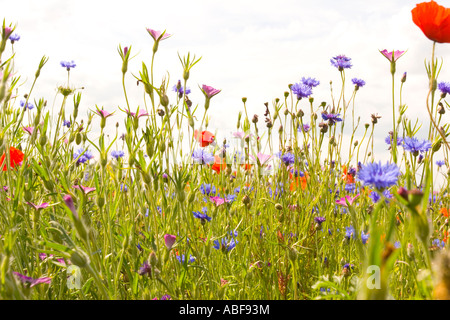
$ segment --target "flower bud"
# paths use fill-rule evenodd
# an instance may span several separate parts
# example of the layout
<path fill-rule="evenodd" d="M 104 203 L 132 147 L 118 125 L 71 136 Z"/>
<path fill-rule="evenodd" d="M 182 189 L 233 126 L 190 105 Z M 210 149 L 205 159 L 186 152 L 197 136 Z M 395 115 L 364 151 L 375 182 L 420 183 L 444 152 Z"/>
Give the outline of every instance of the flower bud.
<path fill-rule="evenodd" d="M 283 207 L 280 203 L 276 203 L 278 204 L 275 204 L 275 208 L 278 210 L 282 210 L 283 208 Z"/>
<path fill-rule="evenodd" d="M 83 268 L 87 267 L 90 262 L 89 259 L 88 255 L 84 252 L 78 249 L 76 249 L 76 250 L 72 252 L 70 259 L 71 263 L 81 268 Z"/>

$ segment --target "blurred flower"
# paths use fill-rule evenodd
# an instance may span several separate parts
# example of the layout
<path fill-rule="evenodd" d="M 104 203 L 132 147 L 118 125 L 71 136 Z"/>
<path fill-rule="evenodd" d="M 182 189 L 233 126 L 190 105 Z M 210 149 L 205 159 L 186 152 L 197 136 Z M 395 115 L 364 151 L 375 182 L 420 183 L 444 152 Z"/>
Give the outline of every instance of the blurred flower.
<path fill-rule="evenodd" d="M 125 154 L 124 151 L 120 150 L 114 150 L 111 152 L 111 156 L 117 160 L 120 158 L 124 157 Z"/>
<path fill-rule="evenodd" d="M 253 155 L 249 155 L 249 157 L 259 165 L 261 166 L 265 166 L 263 165 L 272 158 L 272 157 L 273 156 L 260 153 L 257 153 L 256 158 Z"/>
<path fill-rule="evenodd" d="M 9 40 L 10 40 L 12 44 L 16 41 L 19 41 L 20 39 L 20 35 L 16 34 L 12 34 L 9 36 Z"/>
<path fill-rule="evenodd" d="M 213 87 L 205 85 L 204 86 L 203 84 L 201 89 L 204 94 L 205 95 L 207 99 L 211 99 L 214 96 L 221 92 L 221 90 L 215 89 Z"/>
<path fill-rule="evenodd" d="M 161 298 L 161 300 L 172 300 L 171 296 L 167 294 L 165 296 L 164 294 Z"/>
<path fill-rule="evenodd" d="M 30 111 L 31 110 L 35 107 L 34 106 L 32 103 L 28 102 L 26 105 L 26 109 L 27 107 Z M 20 106 L 23 107 L 25 106 L 25 101 L 21 100 L 20 102 Z"/>
<path fill-rule="evenodd" d="M 438 160 L 437 162 L 436 160 L 436 164 L 439 168 L 443 166 L 444 164 L 445 166 L 445 161 L 441 160 Z"/>
<path fill-rule="evenodd" d="M 216 204 L 216 206 L 218 206 L 224 203 L 229 202 L 230 202 L 230 200 L 222 198 L 218 196 L 214 196 L 216 197 L 210 197 L 210 200 Z"/>
<path fill-rule="evenodd" d="M 320 83 L 319 81 L 314 78 L 307 77 L 309 78 L 302 77 L 302 80 L 301 80 L 303 84 L 312 88 L 313 87 L 315 87 L 319 85 Z"/>
<path fill-rule="evenodd" d="M 369 238 L 369 234 L 367 233 L 366 235 L 363 230 L 362 232 L 361 230 L 361 239 L 363 244 L 366 244 Z"/>
<path fill-rule="evenodd" d="M 339 71 L 343 71 L 343 69 L 350 68 L 352 67 L 351 60 L 351 58 L 349 58 L 344 55 L 339 55 L 335 57 L 334 57 L 330 60 L 332 65 L 337 68 L 338 68 Z"/>
<path fill-rule="evenodd" d="M 80 185 L 74 185 L 73 188 L 77 189 L 83 192 L 84 195 L 85 193 L 85 195 L 96 190 L 96 188 L 87 187 Z"/>
<path fill-rule="evenodd" d="M 92 152 L 86 149 L 80 148 L 73 154 L 73 159 L 77 159 L 78 158 L 77 162 L 78 164 L 87 162 L 89 160 L 93 158 Z"/>
<path fill-rule="evenodd" d="M 36 210 L 44 209 L 48 207 L 50 205 L 47 203 L 42 203 L 38 205 L 35 204 L 30 202 L 27 202 L 27 204 L 34 208 Z"/>
<path fill-rule="evenodd" d="M 366 84 L 364 80 L 355 78 L 354 78 L 351 80 L 354 85 L 358 87 L 362 87 Z"/>
<path fill-rule="evenodd" d="M 14 272 L 12 273 L 20 279 L 23 283 L 28 283 L 30 284 L 30 288 L 36 285 L 43 283 L 49 284 L 51 283 L 51 279 L 50 277 L 46 277 L 34 279 L 34 278 L 26 276 L 18 272 Z"/>
<path fill-rule="evenodd" d="M 357 175 L 358 180 L 363 182 L 365 186 L 366 185 L 370 185 L 374 186 L 378 190 L 384 189 L 396 184 L 400 174 L 400 170 L 396 164 L 391 164 L 387 163 L 383 166 L 380 161 L 379 163 L 369 163 L 362 166 Z"/>
<path fill-rule="evenodd" d="M 151 269 L 152 271 L 151 265 L 147 262 L 149 261 L 144 261 L 143 265 L 140 268 L 138 272 L 138 274 L 142 276 L 145 275 L 151 276 Z"/>
<path fill-rule="evenodd" d="M 222 237 L 221 244 L 218 240 L 214 240 L 214 244 L 213 247 L 218 250 L 220 250 L 220 249 L 225 252 L 227 252 L 231 251 L 235 247 L 238 242 L 238 241 L 233 238 L 229 241 L 228 240 L 225 236 L 223 239 Z"/>
<path fill-rule="evenodd" d="M 386 144 L 391 145 L 391 140 L 392 142 L 393 138 L 391 135 L 388 135 L 385 139 Z M 401 145 L 403 141 L 403 138 L 399 137 L 397 137 L 397 146 Z"/>
<path fill-rule="evenodd" d="M 209 164 L 214 163 L 215 159 L 215 157 L 209 152 L 203 149 L 198 149 L 193 152 L 192 157 L 195 162 L 202 164 Z"/>
<path fill-rule="evenodd" d="M 403 146 L 405 150 L 410 152 L 414 154 L 414 155 L 418 155 L 419 151 L 421 153 L 426 152 L 430 149 L 432 145 L 430 141 L 426 140 L 419 141 L 417 138 L 413 137 L 406 137 L 404 140 L 404 144 Z"/>
<path fill-rule="evenodd" d="M 183 264 L 185 261 L 185 254 L 183 254 L 180 256 L 177 255 L 176 257 L 179 262 Z M 189 259 L 187 263 L 192 263 L 197 259 L 191 255 L 190 255 Z"/>
<path fill-rule="evenodd" d="M 195 130 L 194 133 L 194 138 L 199 142 L 201 147 L 205 147 L 211 144 L 215 141 L 215 137 L 211 132 L 207 131 L 203 131 L 202 130 L 201 135 L 198 130 Z"/>
<path fill-rule="evenodd" d="M 227 165 L 225 161 L 222 160 L 220 156 L 216 155 L 214 157 L 215 160 L 211 167 L 212 170 L 216 171 L 216 172 L 218 175 L 221 171 L 226 169 L 227 167 Z"/>
<path fill-rule="evenodd" d="M 371 198 L 373 202 L 373 203 L 377 203 L 381 198 L 381 196 L 377 191 L 373 191 L 369 194 L 369 198 Z M 385 198 L 386 198 L 385 202 L 387 203 L 389 202 L 388 199 L 392 199 L 393 197 L 389 190 L 387 189 L 382 192 L 382 193 Z"/>
<path fill-rule="evenodd" d="M 387 49 L 385 49 L 382 51 L 379 52 L 384 55 L 390 62 L 395 62 L 406 52 L 404 51 L 398 51 L 400 50 L 388 52 Z M 394 54 L 394 59 L 393 57 Z"/>
<path fill-rule="evenodd" d="M 204 183 L 200 186 L 200 190 L 202 194 L 207 195 L 215 195 L 216 191 L 216 187 L 210 184 L 206 184 Z"/>
<path fill-rule="evenodd" d="M 342 120 L 342 118 L 340 118 L 340 114 L 329 114 L 324 112 L 320 115 L 322 115 L 323 120 L 328 121 L 331 126 L 337 122 L 341 122 Z"/>
<path fill-rule="evenodd" d="M 20 165 L 23 161 L 24 159 L 24 155 L 22 151 L 13 147 L 10 147 L 9 151 L 10 163 L 10 167 L 11 169 L 15 168 L 16 165 Z M 0 166 L 2 166 L 6 156 L 5 157 L 5 153 L 3 153 L 3 154 L 0 158 Z M 2 169 L 3 171 L 7 171 L 7 167 L 5 164 Z"/>
<path fill-rule="evenodd" d="M 207 209 L 208 208 L 204 207 L 202 208 L 202 212 L 196 211 L 193 212 L 194 217 L 200 219 L 203 225 L 206 221 L 210 222 L 212 218 L 207 215 Z"/>
<path fill-rule="evenodd" d="M 70 128 L 71 124 L 71 122 L 67 120 L 63 120 L 63 126 L 67 126 L 65 127 Z"/>
<path fill-rule="evenodd" d="M 291 86 L 291 88 L 292 92 L 297 95 L 297 99 L 305 98 L 309 97 L 312 93 L 312 88 L 309 86 L 302 83 L 296 83 Z"/>
<path fill-rule="evenodd" d="M 302 131 L 306 133 L 310 130 L 310 125 L 308 124 L 303 124 L 303 126 L 299 125 L 298 128 L 297 132 L 298 130 L 298 132 L 302 132 Z"/>
<path fill-rule="evenodd" d="M 34 130 L 34 127 L 23 127 L 23 130 L 29 134 L 32 135 Z"/>
<path fill-rule="evenodd" d="M 420 28 L 427 38 L 433 41 L 440 43 L 450 43 L 450 9 L 439 5 L 433 1 L 428 2 L 424 2 L 417 4 L 415 8 L 411 11 L 412 13 L 412 19 L 415 24 Z"/>
<path fill-rule="evenodd" d="M 165 234 L 164 237 L 165 244 L 168 249 L 170 250 L 174 244 L 176 240 L 176 236 L 175 235 Z"/>
<path fill-rule="evenodd" d="M 280 158 L 281 161 L 287 166 L 288 166 L 295 163 L 295 158 L 294 154 L 288 153 L 284 153 Z"/>
<path fill-rule="evenodd" d="M 358 194 L 354 197 L 349 196 L 351 195 L 347 195 L 344 197 L 340 198 L 340 199 L 335 201 L 336 203 L 337 204 L 346 207 L 348 207 L 347 202 L 347 200 L 349 204 L 352 205 L 354 201 L 358 198 L 360 194 Z"/>
<path fill-rule="evenodd" d="M 65 61 L 61 61 L 60 64 L 61 66 L 66 68 L 68 72 L 69 71 L 71 70 L 69 69 L 76 67 L 76 65 L 74 61 L 72 60 L 71 62 Z"/>
<path fill-rule="evenodd" d="M 183 95 L 184 91 L 184 89 L 180 84 L 180 88 L 178 88 L 178 85 L 174 85 L 173 87 L 173 91 L 177 92 L 179 95 Z M 185 94 L 187 95 L 191 93 L 191 91 L 188 87 Z"/>
<path fill-rule="evenodd" d="M 353 226 L 348 226 L 350 227 L 346 227 L 345 239 L 346 237 L 349 241 L 351 238 L 355 238 L 355 230 Z"/>
<path fill-rule="evenodd" d="M 139 109 L 137 112 L 137 114 L 134 112 L 129 111 L 131 110 L 125 109 L 125 113 L 126 112 L 128 116 L 139 118 L 143 116 L 148 116 L 149 114 L 143 109 Z"/>
<path fill-rule="evenodd" d="M 438 85 L 438 89 L 440 90 L 442 94 L 449 94 L 450 92 L 450 83 L 446 82 L 440 82 Z"/>

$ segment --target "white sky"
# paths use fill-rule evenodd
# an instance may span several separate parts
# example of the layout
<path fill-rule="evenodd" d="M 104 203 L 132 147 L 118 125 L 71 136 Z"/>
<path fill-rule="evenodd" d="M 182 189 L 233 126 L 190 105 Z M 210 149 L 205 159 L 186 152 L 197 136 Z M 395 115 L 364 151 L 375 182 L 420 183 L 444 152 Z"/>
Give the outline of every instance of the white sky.
<path fill-rule="evenodd" d="M 166 30 L 172 37 L 161 42 L 155 59 L 155 79 L 158 87 L 166 72 L 170 72 L 170 89 L 182 75 L 182 68 L 177 55 L 194 54 L 202 59 L 192 70 L 188 86 L 193 92 L 190 97 L 194 104 L 203 105 L 204 98 L 197 86 L 207 84 L 223 91 L 212 99 L 210 130 L 219 129 L 219 140 L 235 129 L 238 111 L 242 109 L 241 97 L 246 97 L 249 116 L 258 113 L 263 126 L 264 101 L 271 103 L 276 97 L 281 98 L 289 83 L 300 82 L 302 77 L 314 77 L 322 83 L 313 90 L 315 101 L 331 103 L 329 81 L 334 81 L 333 89 L 337 94 L 340 84 L 339 72 L 329 63 L 332 57 L 343 53 L 352 59 L 353 67 L 346 71 L 348 98 L 354 88 L 349 81 L 354 77 L 365 79 L 367 85 L 360 89 L 356 98 L 356 114 L 360 116 L 362 124 L 370 122 L 370 113 L 377 113 L 382 116 L 376 129 L 376 159 L 386 159 L 386 146 L 384 140 L 392 126 L 391 82 L 389 62 L 377 50 L 409 50 L 397 63 L 396 86 L 397 98 L 401 75 L 406 71 L 408 76 L 403 92 L 403 100 L 409 107 L 406 115 L 415 121 L 417 117 L 424 125 L 418 136 L 427 137 L 428 116 L 426 110 L 427 78 L 423 60 L 430 58 L 432 44 L 412 21 L 411 11 L 419 1 L 395 0 L 379 0 L 375 2 L 348 0 L 339 1 L 319 0 L 202 1 L 198 0 L 182 1 L 106 1 L 16 0 L 2 2 L 2 12 L 7 23 L 17 23 L 16 32 L 22 37 L 14 46 L 17 53 L 16 66 L 26 83 L 21 87 L 21 95 L 29 90 L 35 71 L 42 56 L 49 56 L 50 60 L 42 71 L 33 98 L 45 97 L 52 106 L 57 86 L 66 82 L 66 70 L 59 65 L 60 60 L 74 60 L 78 66 L 71 73 L 71 83 L 79 87 L 84 86 L 80 116 L 85 116 L 87 109 L 95 109 L 96 104 L 111 112 L 119 106 L 126 107 L 121 84 L 121 60 L 117 52 L 118 45 L 127 46 L 132 45 L 132 54 L 139 54 L 130 62 L 127 83 L 129 98 L 134 110 L 143 104 L 143 86 L 136 87 L 136 81 L 130 72 L 138 75 L 143 61 L 150 66 L 153 41 L 145 29 Z M 449 67 L 446 63 L 450 57 L 450 45 L 438 44 L 436 55 L 445 59 L 439 81 L 450 81 Z M 121 121 L 120 111 L 107 121 Z M 450 8 L 450 1 L 439 0 L 439 4 Z M 308 101 L 302 101 L 303 109 L 309 110 Z M 170 99 L 174 102 L 175 96 L 171 91 Z M 363 128 L 357 133 L 362 136 Z"/>

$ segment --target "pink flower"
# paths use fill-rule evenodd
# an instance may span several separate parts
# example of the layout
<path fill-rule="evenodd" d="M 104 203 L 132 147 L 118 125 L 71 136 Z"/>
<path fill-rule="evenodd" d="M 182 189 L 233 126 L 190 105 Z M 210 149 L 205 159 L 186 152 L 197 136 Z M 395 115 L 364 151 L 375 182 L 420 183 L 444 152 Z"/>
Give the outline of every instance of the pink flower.
<path fill-rule="evenodd" d="M 23 127 L 23 130 L 29 134 L 32 135 L 34 130 L 34 127 Z"/>
<path fill-rule="evenodd" d="M 72 212 L 73 216 L 77 219 L 78 219 L 78 214 L 75 207 L 72 197 L 69 195 L 65 195 L 64 194 L 63 199 L 66 205 Z"/>
<path fill-rule="evenodd" d="M 8 38 L 12 32 L 14 30 L 10 27 L 4 27 L 4 30 L 5 38 Z"/>
<path fill-rule="evenodd" d="M 19 278 L 23 283 L 30 283 L 30 287 L 32 287 L 38 284 L 45 283 L 50 284 L 51 282 L 51 278 L 49 277 L 40 278 L 36 279 L 26 276 L 17 272 L 13 272 L 13 274 Z"/>
<path fill-rule="evenodd" d="M 176 236 L 168 234 L 165 234 L 164 237 L 165 244 L 168 249 L 170 250 L 174 244 L 176 240 Z"/>
<path fill-rule="evenodd" d="M 35 210 L 44 209 L 48 207 L 50 205 L 47 203 L 43 203 L 39 205 L 33 204 L 35 203 L 28 202 L 26 203 L 35 209 Z"/>
<path fill-rule="evenodd" d="M 234 132 L 232 133 L 235 138 L 243 139 L 245 135 L 245 132 Z"/>
<path fill-rule="evenodd" d="M 386 48 L 385 50 L 379 52 L 382 53 L 389 61 L 393 62 L 395 62 L 407 51 L 398 51 L 400 50 L 388 52 Z M 394 60 L 392 61 L 393 56 L 394 54 Z"/>
<path fill-rule="evenodd" d="M 268 161 L 270 160 L 272 156 L 271 155 L 261 154 L 263 153 L 258 153 L 256 159 L 253 155 L 249 155 L 252 159 L 254 161 L 262 166 Z"/>
<path fill-rule="evenodd" d="M 164 30 L 164 32 L 158 31 L 148 28 L 146 29 L 150 35 L 151 35 L 154 40 L 155 41 L 159 41 L 164 40 L 170 37 L 171 36 L 170 34 L 166 34 Z"/>
<path fill-rule="evenodd" d="M 218 206 L 226 202 L 228 202 L 231 200 L 221 198 L 218 196 L 214 196 L 216 197 L 210 197 L 210 200 L 216 204 L 216 206 Z"/>
<path fill-rule="evenodd" d="M 146 111 L 142 109 L 138 110 L 137 114 L 137 116 L 135 112 L 131 112 L 130 110 L 126 109 L 125 110 L 125 111 L 128 115 L 133 117 L 140 118 L 142 116 L 147 116 L 149 115 Z"/>
<path fill-rule="evenodd" d="M 96 188 L 87 187 L 80 185 L 76 185 L 72 186 L 72 187 L 81 191 L 86 195 L 87 194 L 96 190 Z"/>
<path fill-rule="evenodd" d="M 352 205 L 354 201 L 358 198 L 360 194 L 357 194 L 356 196 L 352 198 L 350 195 L 347 195 L 339 200 L 336 200 L 336 204 L 341 205 L 345 207 L 348 207 L 347 202 L 347 200 L 349 204 Z"/>
<path fill-rule="evenodd" d="M 215 89 L 213 87 L 205 85 L 202 85 L 202 90 L 205 96 L 209 99 L 221 92 L 221 90 Z"/>
<path fill-rule="evenodd" d="M 106 118 L 113 115 L 114 111 L 113 113 L 110 113 L 102 109 L 100 110 L 101 109 L 97 109 L 96 113 L 102 117 L 102 118 Z"/>

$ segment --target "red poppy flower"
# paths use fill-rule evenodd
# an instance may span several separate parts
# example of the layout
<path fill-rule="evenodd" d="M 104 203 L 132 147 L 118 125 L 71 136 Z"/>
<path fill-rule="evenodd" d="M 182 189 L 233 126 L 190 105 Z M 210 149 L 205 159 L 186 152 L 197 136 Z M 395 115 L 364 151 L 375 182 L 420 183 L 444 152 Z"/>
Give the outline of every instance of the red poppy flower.
<path fill-rule="evenodd" d="M 450 8 L 446 8 L 437 4 L 435 1 L 418 3 L 412 11 L 412 17 L 413 21 L 423 32 L 430 40 L 440 43 L 450 43 Z"/>
<path fill-rule="evenodd" d="M 218 156 L 216 154 L 215 159 L 215 163 L 210 167 L 219 174 L 220 172 L 221 171 L 227 168 L 227 164 L 224 162 L 222 162 L 222 159 Z"/>
<path fill-rule="evenodd" d="M 10 160 L 10 166 L 11 168 L 15 168 L 15 166 L 19 164 L 24 160 L 24 156 L 23 152 L 13 147 L 10 147 L 10 152 L 9 150 L 10 156 L 9 154 Z M 0 159 L 0 166 L 2 166 L 6 156 L 7 155 L 3 154 Z M 8 170 L 7 169 L 7 167 L 5 164 L 2 169 L 4 171 Z"/>
<path fill-rule="evenodd" d="M 215 138 L 215 137 L 211 132 L 207 131 L 202 131 L 201 135 L 200 135 L 198 130 L 195 130 L 194 135 L 195 139 L 198 141 L 199 141 L 201 147 L 205 147 L 209 145 L 214 142 Z"/>
<path fill-rule="evenodd" d="M 307 178 L 309 178 L 307 172 L 305 172 L 303 177 L 298 177 L 300 176 L 295 177 L 291 172 L 289 177 L 292 182 L 290 184 L 290 191 L 294 191 L 295 190 L 300 186 L 302 190 L 305 190 L 307 185 Z"/>
<path fill-rule="evenodd" d="M 355 183 L 354 177 L 353 175 L 348 173 L 347 167 L 344 164 L 343 169 L 343 173 L 342 178 L 346 184 L 350 184 Z"/>
<path fill-rule="evenodd" d="M 447 208 L 441 208 L 440 213 L 445 217 L 449 217 L 449 212 Z"/>

